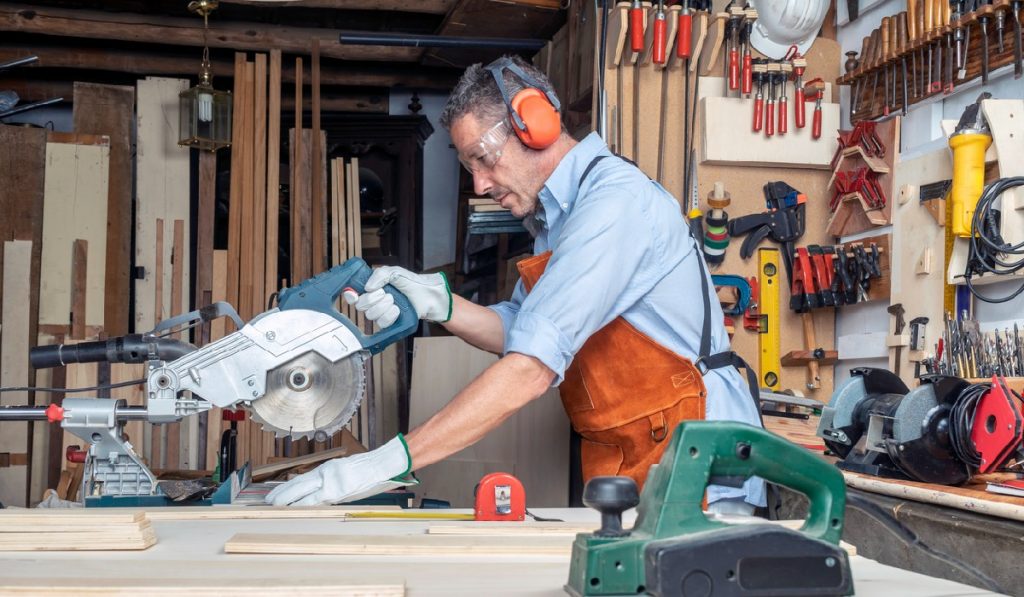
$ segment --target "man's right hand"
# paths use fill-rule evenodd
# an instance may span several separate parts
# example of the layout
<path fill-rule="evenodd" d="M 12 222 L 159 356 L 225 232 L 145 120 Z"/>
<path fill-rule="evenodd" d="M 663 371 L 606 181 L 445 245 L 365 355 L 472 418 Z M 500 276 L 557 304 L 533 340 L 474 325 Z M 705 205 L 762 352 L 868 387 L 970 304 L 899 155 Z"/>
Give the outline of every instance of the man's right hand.
<path fill-rule="evenodd" d="M 385 328 L 393 324 L 399 317 L 399 310 L 392 297 L 382 289 L 389 284 L 393 286 L 408 298 L 420 319 L 443 323 L 451 319 L 452 309 L 452 297 L 447 279 L 443 273 L 429 274 L 417 274 L 403 268 L 394 266 L 384 266 L 375 269 L 365 285 L 365 291 L 354 303 L 355 308 L 364 313 L 367 318 L 377 323 L 380 328 Z"/>

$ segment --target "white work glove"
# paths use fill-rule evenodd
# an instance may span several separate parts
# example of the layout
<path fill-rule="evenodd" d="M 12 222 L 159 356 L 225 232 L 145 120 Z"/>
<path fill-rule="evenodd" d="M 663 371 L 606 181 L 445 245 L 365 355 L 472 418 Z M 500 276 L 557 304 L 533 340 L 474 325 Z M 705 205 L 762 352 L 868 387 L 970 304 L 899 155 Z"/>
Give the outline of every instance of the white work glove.
<path fill-rule="evenodd" d="M 400 312 L 392 297 L 383 290 L 384 286 L 391 284 L 409 299 L 419 318 L 437 322 L 446 322 L 451 318 L 452 297 L 446 276 L 442 273 L 430 274 L 416 274 L 403 268 L 394 266 L 384 266 L 375 269 L 365 285 L 364 293 L 358 297 L 354 304 L 357 310 L 364 313 L 367 318 L 377 323 L 380 328 L 385 328 L 391 325 L 398 319 Z M 347 301 L 352 300 L 346 296 Z"/>
<path fill-rule="evenodd" d="M 332 460 L 277 487 L 266 495 L 265 501 L 275 506 L 289 505 L 304 506 L 324 505 L 357 500 L 400 487 L 419 483 L 410 473 L 411 461 L 404 438 L 400 434 L 376 450 Z"/>

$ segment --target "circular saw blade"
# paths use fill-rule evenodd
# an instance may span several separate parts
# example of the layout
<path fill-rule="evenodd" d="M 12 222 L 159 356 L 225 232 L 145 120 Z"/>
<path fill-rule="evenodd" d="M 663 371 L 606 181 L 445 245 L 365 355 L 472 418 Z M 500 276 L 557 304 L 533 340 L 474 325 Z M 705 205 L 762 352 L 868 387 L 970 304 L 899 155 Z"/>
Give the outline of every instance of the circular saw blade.
<path fill-rule="evenodd" d="M 276 437 L 308 438 L 323 442 L 348 422 L 356 411 L 363 397 L 365 380 L 364 357 L 362 352 L 354 353 L 334 364 L 317 353 L 309 352 L 268 372 L 265 395 L 253 402 L 249 408 L 253 419 L 263 424 L 265 430 L 274 432 Z"/>

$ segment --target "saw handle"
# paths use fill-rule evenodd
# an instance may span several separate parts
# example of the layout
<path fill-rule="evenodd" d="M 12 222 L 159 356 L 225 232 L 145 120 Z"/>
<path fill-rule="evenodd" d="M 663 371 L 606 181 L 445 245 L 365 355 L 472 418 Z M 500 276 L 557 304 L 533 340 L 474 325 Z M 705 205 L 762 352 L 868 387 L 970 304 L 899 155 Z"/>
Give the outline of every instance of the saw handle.
<path fill-rule="evenodd" d="M 360 294 L 365 292 L 365 285 L 372 273 L 372 269 L 362 258 L 355 257 L 291 288 L 287 288 L 279 292 L 279 310 L 298 309 L 307 309 L 329 314 L 350 329 L 363 347 L 372 354 L 378 354 L 391 344 L 413 333 L 418 328 L 419 318 L 414 308 L 405 295 L 389 284 L 384 287 L 385 292 L 392 296 L 400 312 L 398 320 L 390 326 L 372 335 L 366 335 L 353 324 L 350 320 L 337 310 L 335 306 L 339 297 L 346 288 L 351 287 Z"/>

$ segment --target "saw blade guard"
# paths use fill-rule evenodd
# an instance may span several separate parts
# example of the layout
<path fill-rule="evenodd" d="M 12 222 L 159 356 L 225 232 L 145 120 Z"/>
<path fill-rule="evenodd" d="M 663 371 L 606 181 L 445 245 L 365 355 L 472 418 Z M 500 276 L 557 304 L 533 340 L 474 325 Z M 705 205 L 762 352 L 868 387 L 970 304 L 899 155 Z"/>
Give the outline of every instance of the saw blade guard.
<path fill-rule="evenodd" d="M 279 310 L 284 311 L 294 309 L 312 310 L 330 315 L 342 323 L 352 332 L 363 348 L 373 354 L 378 354 L 392 343 L 414 332 L 418 325 L 419 317 L 408 298 L 390 284 L 383 289 L 393 297 L 400 312 L 399 317 L 394 324 L 372 335 L 366 335 L 335 308 L 338 298 L 346 288 L 352 288 L 362 294 L 373 269 L 360 257 L 353 257 L 345 262 L 301 283 L 294 287 L 283 289 L 279 294 Z"/>

